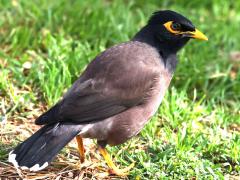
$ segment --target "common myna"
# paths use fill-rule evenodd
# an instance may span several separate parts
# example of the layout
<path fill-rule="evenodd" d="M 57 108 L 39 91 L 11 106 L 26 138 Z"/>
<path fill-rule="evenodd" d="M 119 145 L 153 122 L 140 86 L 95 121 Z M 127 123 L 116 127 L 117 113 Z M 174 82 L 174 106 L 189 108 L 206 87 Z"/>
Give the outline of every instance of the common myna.
<path fill-rule="evenodd" d="M 116 45 L 107 49 L 101 53 L 93 60 L 60 101 L 46 112 L 36 119 L 35 123 L 38 125 L 44 125 L 41 129 L 15 148 L 9 155 L 9 161 L 13 163 L 15 167 L 37 171 L 47 167 L 57 153 L 71 140 L 76 137 L 78 144 L 81 162 L 84 162 L 84 151 L 82 138 L 88 138 L 97 139 L 98 149 L 105 159 L 112 173 L 119 175 L 125 174 L 133 165 L 121 170 L 117 168 L 111 160 L 105 148 L 107 144 L 112 146 L 122 144 L 140 132 L 140 131 L 156 112 L 170 83 L 177 64 L 177 60 L 176 53 L 192 38 L 204 40 L 208 40 L 205 35 L 195 28 L 191 21 L 176 12 L 168 10 L 160 11 L 154 13 L 148 22 L 130 41 Z"/>

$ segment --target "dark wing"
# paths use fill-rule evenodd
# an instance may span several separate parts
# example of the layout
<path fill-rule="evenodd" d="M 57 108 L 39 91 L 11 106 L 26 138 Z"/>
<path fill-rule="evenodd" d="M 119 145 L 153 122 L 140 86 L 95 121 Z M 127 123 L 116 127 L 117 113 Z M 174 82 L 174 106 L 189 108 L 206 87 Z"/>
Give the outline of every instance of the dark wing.
<path fill-rule="evenodd" d="M 58 103 L 48 111 L 42 115 L 36 120 L 36 124 L 48 124 L 62 121 L 66 121 L 83 124 L 102 120 L 122 112 L 129 108 L 143 103 L 148 93 L 154 85 L 154 80 L 158 74 L 155 65 L 146 64 L 147 58 L 151 58 L 146 53 L 144 58 L 143 50 L 138 52 L 139 48 L 135 48 L 125 44 L 125 48 L 123 44 L 120 48 L 112 47 L 93 60 L 81 76 L 73 85 L 60 102 Z"/>

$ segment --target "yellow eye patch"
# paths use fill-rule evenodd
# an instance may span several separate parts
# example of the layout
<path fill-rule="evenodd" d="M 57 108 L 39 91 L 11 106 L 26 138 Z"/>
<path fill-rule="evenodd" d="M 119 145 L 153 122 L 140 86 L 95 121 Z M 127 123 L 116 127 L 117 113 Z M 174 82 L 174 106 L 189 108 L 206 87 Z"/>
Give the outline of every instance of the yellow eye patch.
<path fill-rule="evenodd" d="M 173 22 L 174 21 L 170 21 L 164 24 L 164 25 L 166 29 L 170 32 L 174 34 L 181 34 L 181 31 L 177 30 L 175 30 L 172 28 Z"/>
<path fill-rule="evenodd" d="M 176 35 L 181 35 L 179 34 L 185 35 L 185 37 L 195 38 L 196 39 L 205 40 L 207 41 L 208 39 L 204 34 L 197 29 L 196 29 L 193 31 L 183 31 L 179 30 L 181 29 L 181 25 L 180 27 L 179 24 L 174 24 L 174 22 L 172 21 L 168 21 L 170 22 L 167 22 L 163 24 L 168 31 Z M 172 28 L 175 26 L 175 29 Z"/>

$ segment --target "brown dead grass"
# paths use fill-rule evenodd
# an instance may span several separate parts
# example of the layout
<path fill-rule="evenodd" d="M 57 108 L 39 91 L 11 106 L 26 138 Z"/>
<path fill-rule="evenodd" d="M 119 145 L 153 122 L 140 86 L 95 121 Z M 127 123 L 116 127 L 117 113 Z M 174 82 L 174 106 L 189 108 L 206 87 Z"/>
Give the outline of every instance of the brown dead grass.
<path fill-rule="evenodd" d="M 85 161 L 82 165 L 79 160 L 79 157 L 75 140 L 71 141 L 66 147 L 64 152 L 59 154 L 51 164 L 50 166 L 43 170 L 38 172 L 33 172 L 25 171 L 18 169 L 14 168 L 13 165 L 7 162 L 7 156 L 0 160 L 0 179 L 19 179 L 36 180 L 47 179 L 51 180 L 72 179 L 76 180 L 85 179 L 127 179 L 126 177 L 118 178 L 120 177 L 109 176 L 107 171 L 108 169 L 103 159 L 99 154 L 96 149 L 96 147 L 92 140 L 84 139 L 84 144 L 86 153 L 86 157 Z M 28 137 L 32 135 L 39 127 L 34 124 L 35 117 L 38 112 L 46 108 L 41 108 L 41 110 L 37 111 L 33 114 L 27 118 L 24 118 L 19 115 L 15 115 L 10 119 L 7 120 L 7 124 L 1 126 L 0 134 L 1 144 L 0 148 L 4 147 L 4 151 L 9 152 L 19 143 L 24 140 Z"/>

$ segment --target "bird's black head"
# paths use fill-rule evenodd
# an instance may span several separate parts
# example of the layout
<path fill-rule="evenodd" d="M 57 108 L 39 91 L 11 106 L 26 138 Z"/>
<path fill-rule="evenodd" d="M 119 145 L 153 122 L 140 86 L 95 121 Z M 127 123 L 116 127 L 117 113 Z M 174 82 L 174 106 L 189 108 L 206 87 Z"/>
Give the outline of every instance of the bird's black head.
<path fill-rule="evenodd" d="M 182 47 L 183 47 L 190 38 L 192 38 L 204 40 L 208 40 L 206 36 L 198 30 L 195 27 L 190 20 L 189 20 L 185 17 L 173 11 L 167 10 L 162 10 L 164 11 L 160 11 L 153 13 L 153 14 L 149 20 L 147 25 L 135 36 L 135 39 L 141 39 L 145 41 L 148 41 L 156 46 L 161 47 L 159 48 L 164 48 L 165 51 L 176 52 Z"/>

